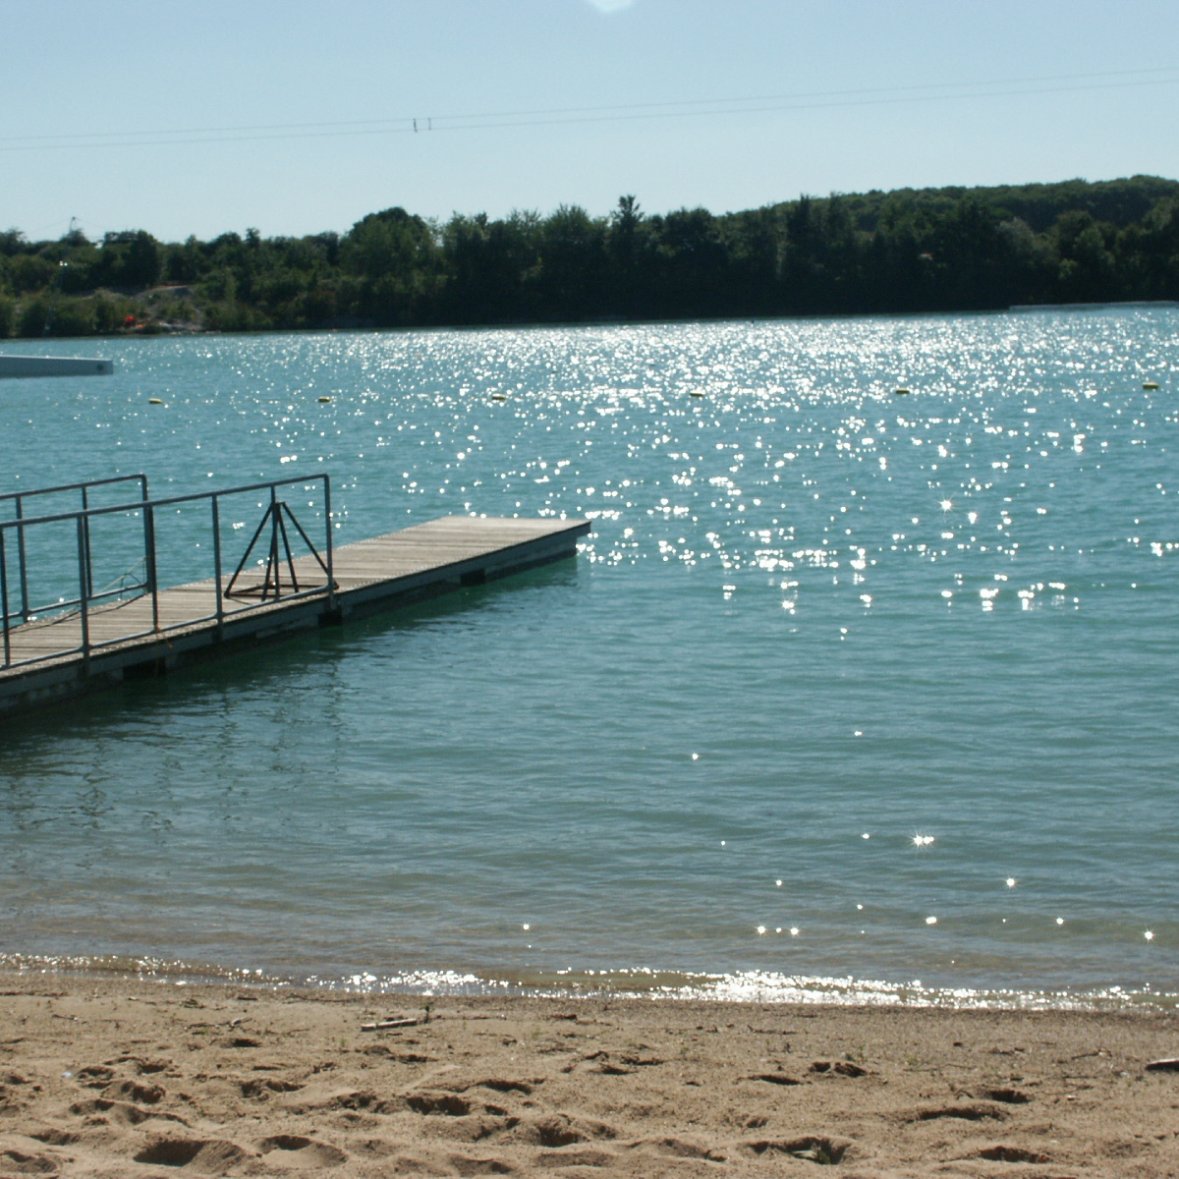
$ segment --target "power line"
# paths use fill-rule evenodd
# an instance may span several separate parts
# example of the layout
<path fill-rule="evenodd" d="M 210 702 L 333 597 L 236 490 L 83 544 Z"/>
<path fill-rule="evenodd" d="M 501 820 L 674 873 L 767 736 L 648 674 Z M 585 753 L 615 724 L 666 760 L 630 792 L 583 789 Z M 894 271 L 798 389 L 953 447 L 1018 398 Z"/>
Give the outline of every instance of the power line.
<path fill-rule="evenodd" d="M 768 113 L 986 99 L 1179 84 L 1179 70 L 1173 67 L 1152 68 L 967 82 L 926 83 L 892 87 L 882 87 L 574 107 L 561 107 L 449 115 L 403 116 L 370 119 L 179 128 L 134 129 L 0 137 L 0 152 L 24 152 L 101 147 L 145 147 L 248 142 L 271 140 L 380 136 L 528 127 L 733 116 Z"/>

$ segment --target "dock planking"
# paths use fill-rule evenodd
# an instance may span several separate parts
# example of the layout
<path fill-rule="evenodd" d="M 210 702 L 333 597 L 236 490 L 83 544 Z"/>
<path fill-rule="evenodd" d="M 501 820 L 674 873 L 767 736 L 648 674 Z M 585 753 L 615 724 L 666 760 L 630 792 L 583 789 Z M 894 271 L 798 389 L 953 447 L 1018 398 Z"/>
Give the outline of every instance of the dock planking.
<path fill-rule="evenodd" d="M 191 658 L 224 653 L 295 630 L 345 621 L 575 555 L 577 539 L 591 529 L 589 520 L 532 519 L 453 516 L 441 518 L 333 549 L 334 593 L 328 588 L 322 567 L 313 556 L 302 556 L 281 567 L 283 596 L 259 599 L 262 572 L 239 579 L 236 596 L 223 600 L 223 615 L 217 619 L 217 586 L 214 578 L 173 587 L 158 592 L 155 611 L 150 594 L 89 610 L 86 617 L 90 649 L 83 652 L 83 618 L 77 613 L 44 618 L 11 628 L 9 666 L 0 668 L 0 715 L 78 695 L 126 678 L 161 674 Z M 290 597 L 292 570 L 301 594 Z"/>

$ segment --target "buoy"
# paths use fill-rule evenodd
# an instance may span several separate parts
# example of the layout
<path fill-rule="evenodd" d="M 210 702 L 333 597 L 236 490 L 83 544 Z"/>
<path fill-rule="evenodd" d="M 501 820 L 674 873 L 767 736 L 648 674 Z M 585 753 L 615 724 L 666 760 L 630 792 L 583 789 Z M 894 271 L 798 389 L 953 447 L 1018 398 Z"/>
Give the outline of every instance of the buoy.
<path fill-rule="evenodd" d="M 690 394 L 693 397 L 701 398 L 705 396 L 704 392 L 697 390 L 692 390 Z"/>
<path fill-rule="evenodd" d="M 329 396 L 324 395 L 318 397 L 318 403 L 330 403 L 333 399 Z"/>
<path fill-rule="evenodd" d="M 1148 391 L 1159 390 L 1159 383 L 1152 381 L 1143 382 L 1143 389 Z"/>
<path fill-rule="evenodd" d="M 506 401 L 506 395 L 498 393 L 494 393 L 490 395 L 490 399 L 494 401 Z"/>
<path fill-rule="evenodd" d="M 149 400 L 149 404 L 156 405 L 164 405 L 165 403 L 161 398 L 157 397 L 150 397 Z"/>
<path fill-rule="evenodd" d="M 901 396 L 910 394 L 910 390 L 904 387 L 900 387 L 895 390 L 895 394 Z"/>

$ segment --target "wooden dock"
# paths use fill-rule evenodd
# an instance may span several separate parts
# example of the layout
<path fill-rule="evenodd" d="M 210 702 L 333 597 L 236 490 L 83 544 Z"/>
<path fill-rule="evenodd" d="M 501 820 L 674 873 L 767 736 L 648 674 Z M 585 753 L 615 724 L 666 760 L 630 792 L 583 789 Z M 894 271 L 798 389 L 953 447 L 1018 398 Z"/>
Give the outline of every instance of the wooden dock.
<path fill-rule="evenodd" d="M 590 531 L 589 520 L 445 517 L 333 550 L 334 593 L 327 588 L 264 600 L 239 593 L 223 602 L 223 616 L 216 618 L 218 596 L 215 578 L 159 591 L 155 600 L 147 594 L 90 610 L 86 616 L 89 650 L 82 651 L 82 616 L 74 613 L 27 622 L 10 630 L 8 666 L 0 667 L 0 715 L 87 692 L 127 678 L 161 674 L 193 657 L 229 652 L 286 632 L 339 622 L 574 555 L 577 538 Z M 292 563 L 296 578 L 301 586 L 324 585 L 324 572 L 314 557 L 302 556 Z M 263 577 L 251 574 L 256 591 Z"/>

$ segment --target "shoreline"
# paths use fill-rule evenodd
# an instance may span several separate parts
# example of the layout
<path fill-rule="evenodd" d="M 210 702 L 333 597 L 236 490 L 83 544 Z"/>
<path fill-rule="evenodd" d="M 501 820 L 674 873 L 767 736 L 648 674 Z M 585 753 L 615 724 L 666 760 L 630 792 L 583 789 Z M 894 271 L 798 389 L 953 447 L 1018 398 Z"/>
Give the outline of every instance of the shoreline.
<path fill-rule="evenodd" d="M 1025 1176 L 1165 1176 L 1179 1173 L 1179 1073 L 1146 1069 L 1151 1061 L 1179 1055 L 1179 1016 L 1174 1012 L 1007 1011 L 627 998 L 434 997 L 197 983 L 10 971 L 0 973 L 0 1174 L 161 1177 L 168 1174 L 271 1175 L 318 1169 L 345 1175 L 448 1174 L 682 1175 L 805 1175 L 816 1162 L 837 1162 L 845 1176 L 994 1175 L 1017 1163 Z"/>
<path fill-rule="evenodd" d="M 1179 993 L 1154 989 L 1149 983 L 1136 989 L 1117 985 L 1066 988 L 957 983 L 950 985 L 853 977 L 802 976 L 752 969 L 718 973 L 642 968 L 618 968 L 582 971 L 533 969 L 476 974 L 461 970 L 421 969 L 380 976 L 369 971 L 348 975 L 282 974 L 256 969 L 133 955 L 106 954 L 77 956 L 0 952 L 0 978 L 45 976 L 82 982 L 101 979 L 178 986 L 235 987 L 275 994 L 295 992 L 317 995 L 397 1000 L 482 999 L 620 1000 L 840 1007 L 902 1008 L 971 1011 L 1117 1013 L 1179 1013 Z"/>

